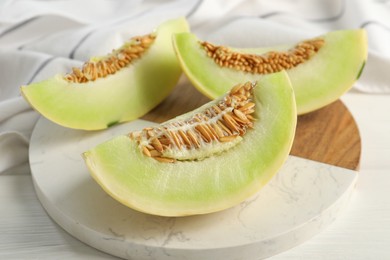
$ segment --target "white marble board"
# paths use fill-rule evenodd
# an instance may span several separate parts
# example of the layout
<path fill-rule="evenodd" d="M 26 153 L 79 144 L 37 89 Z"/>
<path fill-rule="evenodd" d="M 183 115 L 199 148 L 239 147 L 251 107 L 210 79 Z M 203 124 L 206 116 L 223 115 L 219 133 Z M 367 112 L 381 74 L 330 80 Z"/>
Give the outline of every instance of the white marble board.
<path fill-rule="evenodd" d="M 103 131 L 90 132 L 67 129 L 41 118 L 34 129 L 30 146 L 30 162 L 34 184 L 39 199 L 48 213 L 58 224 L 75 237 L 89 245 L 110 254 L 123 258 L 140 260 L 145 259 L 241 259 L 245 260 L 265 258 L 277 254 L 303 242 L 318 233 L 334 220 L 346 205 L 355 185 L 358 175 L 356 171 L 346 169 L 291 156 L 276 176 L 259 193 L 233 208 L 221 212 L 198 216 L 171 218 L 148 215 L 133 210 L 124 206 L 107 195 L 91 177 L 81 157 L 81 153 L 115 135 L 124 133 L 150 125 L 150 122 L 139 120 L 115 126 Z"/>

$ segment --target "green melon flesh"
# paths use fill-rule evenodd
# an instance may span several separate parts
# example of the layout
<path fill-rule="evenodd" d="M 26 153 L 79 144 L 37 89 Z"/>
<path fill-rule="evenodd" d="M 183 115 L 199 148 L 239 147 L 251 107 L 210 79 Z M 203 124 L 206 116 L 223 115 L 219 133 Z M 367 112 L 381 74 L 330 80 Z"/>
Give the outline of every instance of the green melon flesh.
<path fill-rule="evenodd" d="M 184 18 L 164 22 L 156 30 L 156 39 L 142 57 L 114 74 L 86 83 L 72 83 L 65 80 L 62 75 L 57 75 L 44 81 L 21 87 L 21 93 L 34 109 L 50 120 L 60 125 L 71 128 L 90 130 L 104 129 L 116 123 L 133 120 L 145 114 L 163 100 L 171 91 L 176 84 L 182 72 L 172 46 L 172 34 L 175 33 L 188 31 L 188 24 Z"/>
<path fill-rule="evenodd" d="M 296 126 L 296 106 L 292 88 L 287 75 L 284 71 L 260 78 L 254 90 L 254 101 L 256 105 L 254 129 L 248 130 L 241 141 L 231 149 L 199 161 L 178 161 L 174 163 L 163 163 L 142 154 L 136 142 L 125 135 L 116 137 L 111 140 L 101 144 L 84 153 L 83 156 L 92 176 L 108 194 L 125 205 L 139 211 L 162 216 L 180 216 L 210 213 L 232 207 L 255 193 L 271 179 L 285 161 L 291 148 Z M 178 120 L 188 117 L 219 101 L 214 100 L 200 108 L 176 118 Z"/>
<path fill-rule="evenodd" d="M 295 92 L 298 114 L 304 114 L 320 108 L 336 100 L 352 86 L 355 81 L 359 78 L 365 63 L 367 56 L 367 42 L 365 30 L 345 30 L 331 32 L 319 37 L 324 39 L 325 43 L 316 54 L 307 61 L 287 71 Z M 214 62 L 213 59 L 208 57 L 205 51 L 194 34 L 186 33 L 182 33 L 174 35 L 174 46 L 184 72 L 199 91 L 212 99 L 219 96 L 227 91 L 227 86 L 245 80 L 254 80 L 260 76 L 260 74 L 252 74 L 229 68 L 221 67 Z M 273 48 L 241 49 L 233 49 L 240 53 L 262 54 L 271 50 L 278 51 L 285 51 L 295 46 L 295 44 L 290 46 L 280 46 Z"/>

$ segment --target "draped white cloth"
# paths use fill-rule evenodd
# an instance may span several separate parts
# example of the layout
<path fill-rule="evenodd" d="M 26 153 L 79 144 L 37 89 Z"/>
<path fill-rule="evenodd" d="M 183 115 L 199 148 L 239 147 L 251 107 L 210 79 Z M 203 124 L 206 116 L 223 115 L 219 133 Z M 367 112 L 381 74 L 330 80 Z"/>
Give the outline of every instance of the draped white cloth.
<path fill-rule="evenodd" d="M 29 139 L 35 123 L 39 116 L 24 100 L 19 93 L 19 86 L 47 78 L 55 74 L 68 72 L 74 66 L 79 66 L 91 56 L 104 54 L 119 46 L 131 36 L 148 33 L 159 24 L 168 19 L 184 16 L 188 19 L 192 31 L 202 39 L 238 47 L 271 46 L 277 44 L 293 43 L 302 39 L 319 35 L 328 31 L 340 29 L 363 28 L 367 30 L 369 42 L 369 57 L 363 75 L 353 88 L 358 91 L 385 95 L 390 93 L 390 7 L 390 0 L 272 0 L 172 0 L 168 1 L 148 0 L 83 0 L 7 0 L 0 3 L 0 174 L 28 173 L 28 153 Z"/>

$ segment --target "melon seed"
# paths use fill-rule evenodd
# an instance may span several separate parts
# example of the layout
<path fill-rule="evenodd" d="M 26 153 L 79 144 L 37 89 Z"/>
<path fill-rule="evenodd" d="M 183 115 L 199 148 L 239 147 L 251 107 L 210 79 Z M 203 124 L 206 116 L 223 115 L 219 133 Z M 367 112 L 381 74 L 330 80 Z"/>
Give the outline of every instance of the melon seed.
<path fill-rule="evenodd" d="M 130 40 L 129 43 L 123 45 L 120 49 L 116 50 L 106 56 L 102 59 L 97 61 L 89 61 L 85 62 L 81 69 L 74 67 L 73 66 L 72 71 L 64 76 L 65 80 L 75 83 L 85 83 L 90 81 L 94 81 L 99 78 L 103 78 L 109 75 L 115 74 L 118 71 L 127 66 L 133 62 L 141 57 L 150 46 L 153 42 L 156 36 L 153 33 L 148 35 L 135 37 Z"/>
<path fill-rule="evenodd" d="M 137 142 L 142 152 L 145 156 L 153 158 L 160 162 L 172 163 L 182 159 L 175 157 L 175 154 L 180 154 L 184 150 L 208 149 L 208 145 L 218 145 L 222 143 L 233 142 L 238 136 L 242 136 L 246 133 L 248 128 L 253 128 L 255 105 L 252 99 L 254 85 L 251 83 L 237 84 L 222 100 L 201 112 L 196 114 L 185 120 L 168 122 L 157 127 L 148 127 L 138 132 L 131 133 L 129 137 Z"/>
<path fill-rule="evenodd" d="M 297 44 L 295 47 L 285 52 L 279 52 L 271 51 L 261 55 L 238 53 L 231 50 L 224 46 L 217 46 L 207 42 L 200 42 L 200 44 L 205 50 L 208 56 L 212 58 L 216 64 L 222 67 L 232 68 L 254 74 L 265 74 L 278 72 L 282 70 L 293 68 L 308 60 L 318 52 L 325 42 L 322 38 L 316 38 L 315 39 L 307 40 Z"/>

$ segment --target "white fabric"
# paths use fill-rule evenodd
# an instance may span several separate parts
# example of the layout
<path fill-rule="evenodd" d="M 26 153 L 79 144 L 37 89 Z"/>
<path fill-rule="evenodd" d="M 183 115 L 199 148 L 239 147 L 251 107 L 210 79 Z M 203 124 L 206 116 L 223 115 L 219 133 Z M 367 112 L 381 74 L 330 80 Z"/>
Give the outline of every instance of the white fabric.
<path fill-rule="evenodd" d="M 369 40 L 369 57 L 362 78 L 353 86 L 358 91 L 380 94 L 390 94 L 390 75 L 388 71 L 390 63 L 390 1 L 384 0 L 271 0 L 173 0 L 169 1 L 147 0 L 88 0 L 84 1 L 72 0 L 9 0 L 0 2 L 0 172 L 10 173 L 14 169 L 27 169 L 28 157 L 28 142 L 34 125 L 39 115 L 30 108 L 19 94 L 19 86 L 44 79 L 58 73 L 65 73 L 73 66 L 78 66 L 90 56 L 104 54 L 121 45 L 123 41 L 134 35 L 145 34 L 165 20 L 181 16 L 187 17 L 193 32 L 203 39 L 238 47 L 271 46 L 277 44 L 292 43 L 305 38 L 315 36 L 331 30 L 355 28 L 366 28 Z"/>

